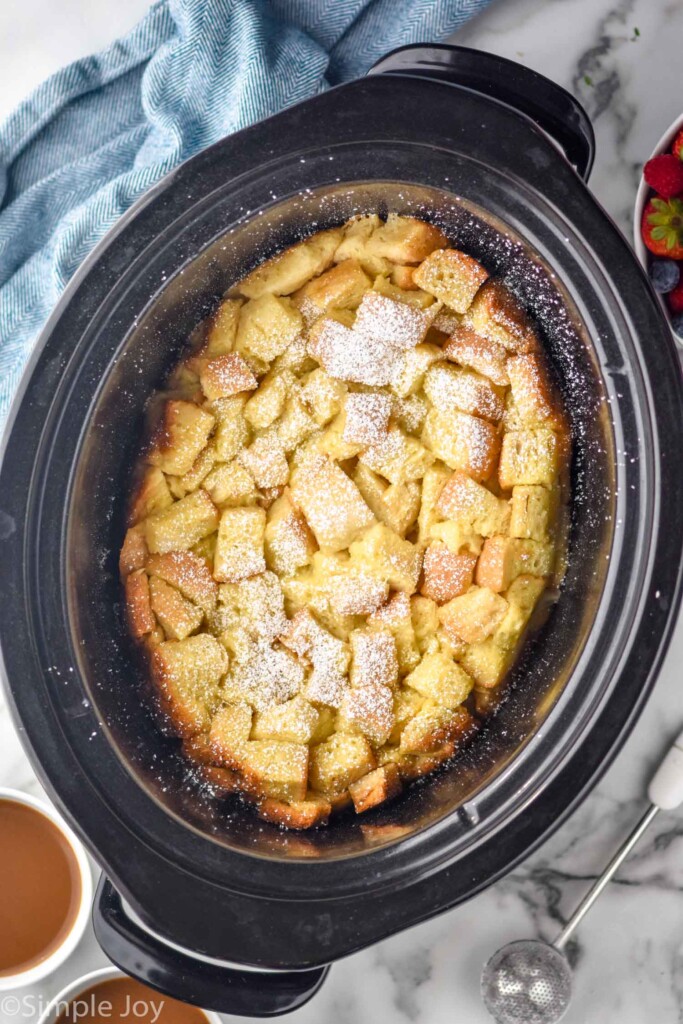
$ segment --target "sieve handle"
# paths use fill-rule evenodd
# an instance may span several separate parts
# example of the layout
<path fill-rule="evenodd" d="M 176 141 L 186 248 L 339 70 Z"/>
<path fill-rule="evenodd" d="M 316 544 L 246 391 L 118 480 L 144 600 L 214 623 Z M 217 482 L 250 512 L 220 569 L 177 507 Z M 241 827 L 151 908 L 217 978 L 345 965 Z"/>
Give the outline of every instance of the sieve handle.
<path fill-rule="evenodd" d="M 594 903 L 660 810 L 672 810 L 683 804 L 683 731 L 674 742 L 661 762 L 650 783 L 648 790 L 651 805 L 624 843 L 613 857 L 602 874 L 586 894 L 552 945 L 561 950 L 577 926 Z"/>
<path fill-rule="evenodd" d="M 588 891 L 557 937 L 552 944 L 557 950 L 562 950 L 571 935 L 595 902 L 659 811 L 659 807 L 651 805 L 636 826 L 627 839 L 614 856 L 602 874 Z"/>

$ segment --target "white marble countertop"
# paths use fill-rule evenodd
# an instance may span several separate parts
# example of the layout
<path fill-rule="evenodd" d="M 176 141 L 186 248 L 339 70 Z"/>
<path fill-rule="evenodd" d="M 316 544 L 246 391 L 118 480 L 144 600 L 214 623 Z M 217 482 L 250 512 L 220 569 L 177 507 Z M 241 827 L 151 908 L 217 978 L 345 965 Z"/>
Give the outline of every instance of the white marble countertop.
<path fill-rule="evenodd" d="M 499 945 L 511 939 L 538 935 L 550 939 L 642 810 L 647 777 L 668 743 L 683 725 L 680 666 L 683 656 L 683 626 L 679 624 L 656 691 L 626 746 L 597 789 L 554 837 L 504 880 L 464 906 L 336 965 L 318 998 L 290 1018 L 293 1024 L 374 1024 L 378 1019 L 390 1024 L 487 1024 L 478 993 L 481 964 Z M 663 131 L 683 107 L 682 61 L 683 2 L 676 0 L 499 0 L 456 37 L 458 42 L 503 54 L 550 76 L 579 96 L 595 122 L 598 151 L 590 188 L 627 233 L 640 166 Z M 683 1018 L 683 818 L 663 813 L 581 927 L 570 952 L 575 968 L 575 996 L 566 1024 L 674 1024 Z M 4 116 L 25 92 L 66 61 L 97 48 L 129 28 L 146 8 L 145 0 L 117 0 L 117 4 L 84 4 L 82 0 L 4 0 L 0 7 L 0 117 Z M 0 696 L 0 783 L 39 793 L 40 788 L 19 746 Z M 76 953 L 35 995 L 50 996 L 75 977 L 106 962 L 89 933 Z M 0 1024 L 17 1024 L 20 1015 L 3 1013 L 0 1000 Z"/>

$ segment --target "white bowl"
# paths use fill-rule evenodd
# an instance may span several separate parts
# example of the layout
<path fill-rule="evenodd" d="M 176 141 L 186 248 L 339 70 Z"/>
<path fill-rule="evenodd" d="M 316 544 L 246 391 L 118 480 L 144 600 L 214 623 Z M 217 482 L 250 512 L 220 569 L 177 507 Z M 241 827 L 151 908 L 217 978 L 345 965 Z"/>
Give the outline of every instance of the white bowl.
<path fill-rule="evenodd" d="M 110 966 L 89 973 L 75 980 L 59 992 L 49 1004 L 38 1020 L 37 1024 L 53 1024 L 64 1011 L 68 1005 L 78 998 L 94 985 L 106 980 L 127 977 L 117 967 Z M 221 1018 L 212 1011 L 202 1010 L 210 1024 L 222 1024 Z M 163 1001 L 164 997 L 160 992 L 158 996 L 159 1001 Z"/>
<path fill-rule="evenodd" d="M 90 917 L 92 901 L 92 878 L 91 869 L 84 848 L 76 836 L 53 808 L 46 803 L 26 793 L 11 789 L 0 787 L 0 800 L 10 800 L 32 808 L 40 812 L 57 827 L 69 844 L 75 857 L 80 877 L 81 889 L 79 908 L 71 929 L 58 947 L 47 957 L 32 967 L 14 974 L 0 977 L 0 992 L 31 985 L 45 978 L 59 967 L 75 949 L 82 937 Z"/>
<path fill-rule="evenodd" d="M 647 272 L 649 259 L 652 255 L 642 240 L 641 231 L 641 223 L 644 210 L 652 190 L 641 174 L 640 182 L 637 190 L 634 209 L 633 231 L 635 252 L 641 264 Z M 659 140 L 654 150 L 647 159 L 668 152 L 678 132 L 683 130 L 683 113 L 668 127 Z M 670 313 L 664 296 L 657 295 L 668 322 L 670 320 Z M 683 344 L 682 340 L 672 331 L 673 336 L 679 344 Z M 683 274 L 683 262 L 681 268 Z"/>

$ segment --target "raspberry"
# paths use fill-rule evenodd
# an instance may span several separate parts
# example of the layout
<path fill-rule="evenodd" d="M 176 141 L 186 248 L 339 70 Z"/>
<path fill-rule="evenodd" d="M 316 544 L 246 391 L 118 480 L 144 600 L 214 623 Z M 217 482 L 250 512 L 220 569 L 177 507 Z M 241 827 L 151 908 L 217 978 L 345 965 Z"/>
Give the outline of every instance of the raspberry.
<path fill-rule="evenodd" d="M 644 171 L 644 177 L 647 183 L 662 197 L 669 198 L 676 196 L 683 192 L 683 162 L 672 153 L 665 153 L 654 157 L 645 164 Z"/>

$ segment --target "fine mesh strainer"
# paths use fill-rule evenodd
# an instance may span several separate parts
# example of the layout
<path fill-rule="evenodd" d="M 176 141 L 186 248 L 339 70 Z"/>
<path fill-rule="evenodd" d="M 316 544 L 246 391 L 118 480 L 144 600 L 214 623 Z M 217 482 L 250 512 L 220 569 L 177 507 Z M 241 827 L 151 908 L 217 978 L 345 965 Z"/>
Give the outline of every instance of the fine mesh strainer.
<path fill-rule="evenodd" d="M 482 973 L 481 986 L 482 998 L 496 1024 L 557 1024 L 565 1014 L 571 998 L 571 971 L 563 951 L 570 936 L 606 886 L 660 809 L 671 810 L 683 803 L 683 733 L 681 733 L 659 767 L 648 788 L 651 805 L 627 839 L 614 856 L 602 874 L 587 893 L 552 944 L 536 939 L 511 942 L 500 949 L 487 961 Z"/>

